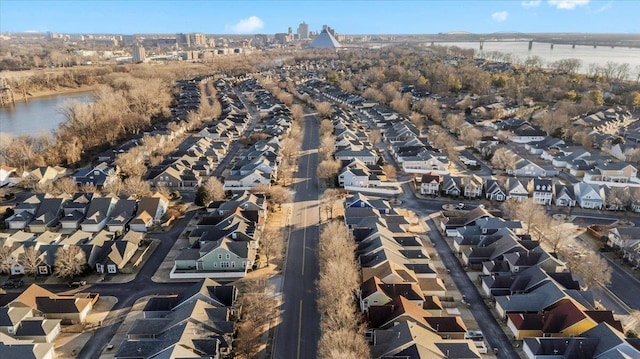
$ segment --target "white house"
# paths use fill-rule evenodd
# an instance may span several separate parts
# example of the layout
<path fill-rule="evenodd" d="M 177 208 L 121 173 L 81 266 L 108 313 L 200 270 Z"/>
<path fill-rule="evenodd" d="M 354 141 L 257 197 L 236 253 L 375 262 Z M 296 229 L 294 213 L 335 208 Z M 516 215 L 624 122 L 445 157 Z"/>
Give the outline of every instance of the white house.
<path fill-rule="evenodd" d="M 604 205 L 605 199 L 604 191 L 602 187 L 598 185 L 590 184 L 582 182 L 574 184 L 574 191 L 576 196 L 576 200 L 579 206 L 583 208 L 596 209 L 602 209 Z"/>

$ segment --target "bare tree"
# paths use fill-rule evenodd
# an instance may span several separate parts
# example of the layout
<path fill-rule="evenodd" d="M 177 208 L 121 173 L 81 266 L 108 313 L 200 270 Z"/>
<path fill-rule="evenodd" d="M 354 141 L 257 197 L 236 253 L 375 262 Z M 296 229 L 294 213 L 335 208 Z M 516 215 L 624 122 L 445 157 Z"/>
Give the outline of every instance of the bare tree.
<path fill-rule="evenodd" d="M 440 110 L 440 106 L 437 100 L 431 99 L 420 100 L 416 105 L 416 109 L 421 113 L 426 116 L 432 121 L 437 124 L 440 124 L 442 121 L 442 115 Z"/>
<path fill-rule="evenodd" d="M 280 228 L 267 227 L 263 231 L 260 240 L 260 244 L 262 248 L 261 253 L 265 258 L 268 267 L 272 259 L 277 260 L 281 257 L 284 249 L 284 245 L 283 236 Z"/>
<path fill-rule="evenodd" d="M 151 195 L 151 190 L 149 184 L 145 181 L 137 177 L 130 177 L 125 180 L 123 184 L 122 192 L 128 196 L 135 196 L 136 198 L 140 198 Z"/>
<path fill-rule="evenodd" d="M 542 206 L 538 204 L 531 198 L 520 201 L 510 199 L 504 202 L 503 207 L 504 212 L 512 219 L 524 222 L 527 226 L 527 234 L 530 234 L 532 227 L 540 228 L 548 218 Z"/>
<path fill-rule="evenodd" d="M 1 245 L 3 246 L 0 246 L 0 273 L 9 273 L 11 268 L 11 261 L 10 263 L 11 255 L 11 247 L 5 245 Z"/>
<path fill-rule="evenodd" d="M 332 179 L 340 170 L 342 165 L 340 160 L 324 160 L 319 163 L 317 171 L 318 173 L 318 177 L 322 179 L 327 180 Z"/>
<path fill-rule="evenodd" d="M 270 202 L 278 208 L 280 208 L 282 204 L 289 202 L 291 199 L 291 192 L 285 188 L 280 186 L 273 185 L 268 189 L 267 196 Z"/>
<path fill-rule="evenodd" d="M 217 178 L 212 176 L 205 182 L 204 186 L 209 195 L 209 199 L 212 201 L 221 201 L 225 199 L 226 195 L 223 183 Z"/>
<path fill-rule="evenodd" d="M 337 330 L 323 331 L 318 345 L 318 358 L 323 359 L 340 359 L 363 358 L 370 358 L 369 347 L 364 337 L 364 333 L 361 329 L 355 336 L 353 330 L 345 329 L 339 329 Z"/>
<path fill-rule="evenodd" d="M 370 143 L 375 145 L 376 143 L 380 142 L 382 138 L 381 131 L 379 130 L 373 130 L 369 132 L 368 137 Z"/>
<path fill-rule="evenodd" d="M 280 315 L 277 302 L 271 293 L 273 292 L 273 288 L 268 288 L 264 278 L 259 278 L 255 279 L 245 279 L 240 284 L 240 288 L 241 295 L 239 299 L 239 303 L 242 308 L 241 317 L 238 326 L 238 337 L 234 342 L 235 351 L 243 358 L 249 359 L 254 358 L 258 351 L 261 344 L 261 335 L 266 329 L 266 324 Z"/>
<path fill-rule="evenodd" d="M 461 128 L 459 137 L 465 144 L 471 146 L 473 145 L 482 138 L 482 132 L 478 129 L 473 127 L 466 126 L 462 128 Z"/>
<path fill-rule="evenodd" d="M 70 177 L 64 177 L 54 181 L 52 191 L 54 195 L 64 194 L 72 194 L 78 191 L 78 187 L 76 182 Z"/>
<path fill-rule="evenodd" d="M 343 193 L 340 189 L 326 189 L 320 198 L 321 206 L 326 212 L 326 218 L 333 218 L 333 211 L 335 203 L 338 199 L 342 197 Z"/>
<path fill-rule="evenodd" d="M 32 246 L 27 248 L 20 256 L 19 260 L 23 267 L 25 272 L 26 273 L 35 277 L 36 277 L 38 273 L 38 269 L 39 265 L 43 263 L 42 258 L 39 252 L 35 247 L 36 246 Z"/>
<path fill-rule="evenodd" d="M 116 164 L 119 168 L 122 174 L 127 177 L 141 177 L 147 170 L 143 163 L 143 158 L 135 153 L 135 151 L 130 151 L 118 155 L 115 161 Z"/>
<path fill-rule="evenodd" d="M 515 154 L 506 148 L 503 147 L 496 150 L 493 155 L 491 159 L 491 165 L 495 168 L 505 170 L 513 168 L 516 162 L 515 159 Z"/>
<path fill-rule="evenodd" d="M 325 119 L 321 121 L 320 126 L 320 136 L 323 137 L 329 135 L 333 135 L 334 127 L 331 121 L 326 119 Z"/>
<path fill-rule="evenodd" d="M 316 106 L 315 107 L 319 116 L 322 118 L 328 118 L 332 115 L 333 111 L 333 109 L 332 105 L 328 102 L 323 102 L 316 104 Z"/>
<path fill-rule="evenodd" d="M 552 247 L 553 253 L 556 253 L 558 250 L 568 238 L 571 234 L 569 230 L 566 227 L 565 223 L 559 220 L 553 219 L 549 221 L 547 217 L 547 221 L 544 222 L 539 230 L 543 235 L 544 240 L 546 240 Z"/>
<path fill-rule="evenodd" d="M 362 328 L 359 322 L 359 315 L 356 311 L 354 303 L 355 294 L 359 286 L 359 269 L 354 257 L 355 244 L 348 234 L 345 225 L 339 221 L 333 221 L 328 223 L 323 227 L 320 238 L 319 249 L 320 267 L 318 279 L 316 283 L 318 309 L 321 319 L 321 342 L 326 342 L 331 350 L 319 349 L 318 357 L 325 358 L 346 356 L 361 357 L 361 353 L 367 355 L 367 346 L 363 345 Z M 337 340 L 337 334 L 351 340 Z M 340 285 L 336 287 L 335 282 L 339 277 Z"/>
<path fill-rule="evenodd" d="M 465 122 L 464 119 L 464 115 L 460 114 L 453 114 L 451 113 L 447 115 L 445 120 L 443 124 L 445 126 L 451 131 L 455 133 L 459 133 L 460 130 Z"/>
<path fill-rule="evenodd" d="M 569 270 L 583 278 L 584 282 L 588 289 L 598 285 L 606 286 L 610 283 L 612 271 L 607 261 L 601 256 L 599 254 L 585 248 L 581 249 L 580 253 L 565 253 L 566 262 Z"/>
<path fill-rule="evenodd" d="M 336 148 L 336 143 L 334 137 L 331 135 L 327 135 L 322 137 L 320 143 L 319 152 L 323 160 L 328 160 L 332 158 Z"/>
<path fill-rule="evenodd" d="M 304 111 L 302 106 L 298 104 L 295 104 L 291 106 L 291 112 L 293 120 L 299 122 L 303 120 L 304 116 Z"/>
<path fill-rule="evenodd" d="M 59 248 L 55 255 L 54 270 L 55 275 L 60 278 L 72 278 L 77 275 L 83 273 L 87 265 L 87 260 L 85 252 L 79 247 L 75 245 L 71 245 L 66 248 Z"/>
<path fill-rule="evenodd" d="M 397 179 L 397 173 L 396 168 L 394 165 L 390 164 L 385 164 L 387 165 L 382 166 L 382 168 L 387 177 L 388 180 L 392 181 Z"/>

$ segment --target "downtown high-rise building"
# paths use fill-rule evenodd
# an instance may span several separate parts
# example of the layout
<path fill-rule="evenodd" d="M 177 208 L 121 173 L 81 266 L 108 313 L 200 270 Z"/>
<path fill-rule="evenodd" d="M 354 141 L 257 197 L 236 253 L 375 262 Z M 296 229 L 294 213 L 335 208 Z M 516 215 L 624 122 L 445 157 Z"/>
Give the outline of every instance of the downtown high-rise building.
<path fill-rule="evenodd" d="M 299 24 L 297 31 L 298 37 L 300 40 L 304 40 L 309 39 L 309 26 L 307 23 L 303 22 L 304 23 Z"/>
<path fill-rule="evenodd" d="M 132 62 L 135 63 L 140 63 L 144 62 L 146 58 L 145 49 L 142 45 L 137 44 L 132 47 Z"/>

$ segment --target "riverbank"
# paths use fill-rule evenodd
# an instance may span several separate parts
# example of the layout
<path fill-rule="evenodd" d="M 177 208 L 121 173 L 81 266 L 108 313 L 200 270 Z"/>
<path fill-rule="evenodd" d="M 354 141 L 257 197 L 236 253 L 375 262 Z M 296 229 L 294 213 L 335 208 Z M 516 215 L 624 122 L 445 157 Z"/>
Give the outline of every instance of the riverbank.
<path fill-rule="evenodd" d="M 84 86 L 73 88 L 64 87 L 56 89 L 50 89 L 37 91 L 27 92 L 27 96 L 26 100 L 28 101 L 31 99 L 61 95 L 77 93 L 82 92 L 88 92 L 96 90 L 100 85 L 93 85 L 91 86 Z M 25 100 L 23 94 L 13 94 L 16 102 Z"/>

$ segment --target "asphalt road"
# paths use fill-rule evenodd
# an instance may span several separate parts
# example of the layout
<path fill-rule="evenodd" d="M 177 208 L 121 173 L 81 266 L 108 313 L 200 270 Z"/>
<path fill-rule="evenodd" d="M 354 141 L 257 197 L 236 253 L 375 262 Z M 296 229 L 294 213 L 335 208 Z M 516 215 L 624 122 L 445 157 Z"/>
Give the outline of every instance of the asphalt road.
<path fill-rule="evenodd" d="M 295 191 L 291 222 L 291 229 L 288 244 L 284 273 L 282 314 L 280 323 L 276 329 L 274 341 L 273 358 L 283 359 L 290 358 L 316 358 L 317 346 L 320 336 L 319 324 L 320 320 L 317 310 L 315 294 L 315 282 L 319 271 L 317 253 L 319 234 L 319 218 L 317 176 L 318 155 L 317 151 L 319 144 L 318 125 L 315 116 L 305 115 L 304 131 L 301 154 L 298 160 L 299 166 L 294 187 Z"/>
<path fill-rule="evenodd" d="M 610 284 L 605 287 L 611 292 L 610 294 L 616 297 L 632 310 L 640 310 L 640 282 L 635 278 L 620 268 L 620 266 L 603 256 L 609 264 L 612 271 Z M 617 311 L 615 312 L 619 314 L 624 314 Z"/>
<path fill-rule="evenodd" d="M 460 263 L 451 250 L 432 219 L 430 219 L 425 222 L 430 229 L 429 236 L 439 256 L 446 268 L 450 270 L 450 276 L 461 294 L 466 297 L 466 301 L 471 305 L 471 311 L 483 334 L 490 348 L 498 348 L 498 358 L 519 358 L 518 354 L 483 300 L 480 294 L 462 267 Z"/>

